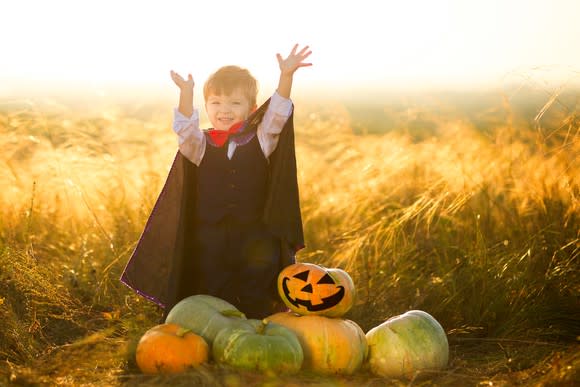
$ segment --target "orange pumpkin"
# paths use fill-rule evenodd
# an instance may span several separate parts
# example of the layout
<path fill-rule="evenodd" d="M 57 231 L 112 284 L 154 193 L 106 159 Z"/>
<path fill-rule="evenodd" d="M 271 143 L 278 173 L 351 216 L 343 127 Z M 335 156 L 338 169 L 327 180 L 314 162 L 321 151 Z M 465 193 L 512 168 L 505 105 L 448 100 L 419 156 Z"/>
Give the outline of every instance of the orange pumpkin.
<path fill-rule="evenodd" d="M 290 312 L 280 312 L 268 317 L 266 320 L 282 325 L 295 333 L 302 347 L 304 356 L 303 368 L 324 374 L 352 374 L 360 368 L 366 359 L 367 351 L 367 341 L 363 330 L 354 321 L 338 318 L 331 318 L 313 315 L 303 316 Z"/>
<path fill-rule="evenodd" d="M 322 315 L 332 317 L 340 317 L 350 310 L 354 303 L 356 297 L 354 284 L 350 276 L 344 270 L 336 268 L 326 268 L 322 266 L 310 263 L 297 263 L 285 267 L 278 275 L 278 292 L 285 305 L 293 311 L 302 315 Z"/>
<path fill-rule="evenodd" d="M 176 324 L 160 324 L 150 329 L 141 337 L 136 350 L 136 361 L 138 366 L 143 373 L 151 374 L 160 373 L 178 373 L 208 361 L 209 353 L 209 346 L 203 338 Z"/>

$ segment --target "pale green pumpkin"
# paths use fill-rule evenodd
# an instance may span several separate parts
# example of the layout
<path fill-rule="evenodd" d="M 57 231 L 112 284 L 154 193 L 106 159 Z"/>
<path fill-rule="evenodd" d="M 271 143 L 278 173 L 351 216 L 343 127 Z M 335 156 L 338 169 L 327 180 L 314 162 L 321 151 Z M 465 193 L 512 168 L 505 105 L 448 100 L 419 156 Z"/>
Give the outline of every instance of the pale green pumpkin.
<path fill-rule="evenodd" d="M 213 296 L 200 294 L 191 296 L 182 300 L 171 309 L 167 317 L 165 322 L 179 325 L 190 330 L 194 333 L 201 336 L 211 345 L 219 331 L 228 327 L 236 327 L 240 325 L 248 325 L 245 315 L 234 306 L 226 301 Z"/>
<path fill-rule="evenodd" d="M 446 335 L 442 327 L 437 320 L 427 313 L 419 310 L 412 310 L 398 316 L 393 317 L 381 324 L 371 329 L 366 335 L 369 348 L 368 362 L 372 372 L 378 375 L 388 377 L 402 377 L 411 378 L 416 371 L 428 369 L 442 369 L 447 366 L 449 355 L 449 347 Z"/>
<path fill-rule="evenodd" d="M 238 368 L 273 373 L 294 373 L 301 369 L 303 358 L 303 351 L 296 335 L 290 330 L 280 325 L 263 320 L 247 320 L 252 326 L 243 326 L 224 328 L 216 336 L 212 347 L 213 357 L 216 362 L 229 365 Z"/>

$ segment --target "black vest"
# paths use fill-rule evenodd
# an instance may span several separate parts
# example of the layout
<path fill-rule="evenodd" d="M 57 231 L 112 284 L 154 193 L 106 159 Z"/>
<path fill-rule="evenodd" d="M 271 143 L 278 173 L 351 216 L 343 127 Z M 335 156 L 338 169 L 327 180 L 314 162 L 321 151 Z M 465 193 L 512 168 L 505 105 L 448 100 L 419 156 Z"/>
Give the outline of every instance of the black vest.
<path fill-rule="evenodd" d="M 237 146 L 231 161 L 227 157 L 227 144 L 218 148 L 207 143 L 204 156 L 198 169 L 196 217 L 198 222 L 207 223 L 216 223 L 228 215 L 242 222 L 256 221 L 262 217 L 266 198 L 268 165 L 256 135 L 250 142 L 242 146 Z"/>

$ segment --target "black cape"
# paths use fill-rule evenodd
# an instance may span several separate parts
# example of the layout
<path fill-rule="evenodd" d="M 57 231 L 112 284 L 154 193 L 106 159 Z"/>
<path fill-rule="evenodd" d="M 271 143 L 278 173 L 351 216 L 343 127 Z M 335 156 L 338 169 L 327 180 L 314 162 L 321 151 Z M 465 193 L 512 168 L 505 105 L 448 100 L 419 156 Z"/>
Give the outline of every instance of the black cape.
<path fill-rule="evenodd" d="M 192 239 L 195 203 L 196 204 L 197 167 L 178 151 L 174 159 L 165 183 L 148 219 L 138 242 L 121 276 L 121 281 L 141 295 L 154 302 L 163 308 L 171 307 L 179 301 L 177 298 L 184 259 L 193 259 L 188 243 Z M 281 251 L 281 269 L 294 262 L 296 252 L 304 246 L 302 223 L 300 210 L 296 166 L 293 118 L 293 111 L 281 132 L 277 147 L 269 159 L 267 194 L 263 215 L 263 222 L 274 235 L 279 238 Z M 246 130 L 256 130 L 269 104 L 269 99 L 249 117 Z"/>

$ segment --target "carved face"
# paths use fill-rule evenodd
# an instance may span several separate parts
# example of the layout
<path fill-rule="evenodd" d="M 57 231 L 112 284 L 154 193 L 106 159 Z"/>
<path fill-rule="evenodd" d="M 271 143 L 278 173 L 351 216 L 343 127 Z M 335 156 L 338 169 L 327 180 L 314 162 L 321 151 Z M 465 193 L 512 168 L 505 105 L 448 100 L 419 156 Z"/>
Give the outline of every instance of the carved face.
<path fill-rule="evenodd" d="M 339 269 L 328 269 L 317 265 L 304 263 L 287 266 L 280 274 L 278 280 L 278 287 L 281 298 L 288 307 L 299 314 L 317 314 L 331 316 L 339 316 L 345 313 L 352 306 L 353 300 L 354 285 L 347 273 Z"/>

